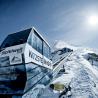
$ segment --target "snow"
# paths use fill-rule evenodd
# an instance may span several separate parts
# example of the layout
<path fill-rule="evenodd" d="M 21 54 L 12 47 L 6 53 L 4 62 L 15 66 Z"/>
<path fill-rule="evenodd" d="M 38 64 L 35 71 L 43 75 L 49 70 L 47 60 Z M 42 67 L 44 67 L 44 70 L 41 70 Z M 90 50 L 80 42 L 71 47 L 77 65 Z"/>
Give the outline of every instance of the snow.
<path fill-rule="evenodd" d="M 67 75 L 66 74 L 62 74 L 59 78 L 57 78 L 52 82 L 50 83 L 53 84 L 58 83 L 63 84 L 67 86 L 68 86 L 69 82 L 70 83 L 73 76 L 73 74 L 71 73 Z M 51 89 L 52 88 L 47 87 L 44 91 L 43 95 L 40 96 L 40 98 L 59 98 L 60 91 L 56 91 Z M 62 81 L 61 82 L 61 80 L 62 80 Z"/>
<path fill-rule="evenodd" d="M 71 63 L 72 66 L 74 66 L 74 64 L 75 62 L 75 66 L 76 67 L 71 67 L 73 68 L 75 73 L 76 73 L 75 77 L 72 82 L 72 85 L 74 90 L 72 90 L 74 98 L 76 98 L 76 96 L 81 97 L 82 95 L 82 98 L 90 98 L 90 96 L 92 96 L 91 98 L 98 98 L 98 88 L 93 86 L 97 85 L 96 86 L 98 85 L 98 70 L 93 66 L 84 58 L 83 57 L 82 55 L 86 53 L 90 52 L 92 51 L 84 51 L 86 52 L 82 51 L 78 51 L 77 53 L 78 54 L 72 55 L 76 57 L 72 57 L 73 61 L 73 62 L 69 62 L 68 65 L 68 67 Z M 77 58 L 78 55 L 80 58 Z"/>
<path fill-rule="evenodd" d="M 52 82 L 52 84 L 58 83 L 66 85 L 70 83 L 72 78 L 74 77 L 73 73 L 68 73 L 70 74 L 63 74 Z M 62 80 L 62 81 L 61 82 L 61 80 Z"/>
<path fill-rule="evenodd" d="M 77 47 L 73 46 L 65 42 L 66 41 L 58 40 L 60 41 L 56 41 L 53 47 L 55 51 L 56 50 L 61 49 L 67 47 L 65 48 L 69 48 L 75 50 L 79 47 Z"/>
<path fill-rule="evenodd" d="M 86 59 L 85 59 L 84 55 L 89 53 L 93 53 L 95 52 L 90 49 L 86 48 L 80 48 L 76 50 L 66 59 L 68 60 L 65 60 L 64 64 L 63 62 L 65 69 L 65 73 L 64 73 L 60 75 L 58 74 L 57 78 L 56 78 L 51 82 L 52 84 L 59 83 L 64 84 L 66 86 L 70 84 L 70 85 L 72 89 L 71 88 L 72 96 L 69 98 L 98 98 L 98 67 L 96 66 L 92 66 L 90 62 Z M 55 93 L 54 91 L 50 90 L 50 89 L 48 86 L 45 90 L 45 91 L 41 96 L 40 98 L 60 98 L 58 97 L 60 93 L 61 92 L 57 92 Z M 54 55 L 55 61 L 55 63 L 57 59 L 58 60 L 65 55 L 67 54 L 59 55 L 59 53 Z M 50 92 L 52 93 L 49 93 Z"/>

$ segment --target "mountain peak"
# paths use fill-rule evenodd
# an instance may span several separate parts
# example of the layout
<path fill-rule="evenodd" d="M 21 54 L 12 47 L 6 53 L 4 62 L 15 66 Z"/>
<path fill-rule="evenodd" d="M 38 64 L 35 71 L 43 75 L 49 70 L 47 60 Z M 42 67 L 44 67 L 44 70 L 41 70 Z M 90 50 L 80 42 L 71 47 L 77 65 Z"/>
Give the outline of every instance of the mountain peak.
<path fill-rule="evenodd" d="M 55 41 L 55 43 L 53 47 L 54 50 L 58 50 L 64 48 L 68 48 L 74 50 L 76 50 L 78 48 L 70 44 L 65 42 L 66 41 L 59 40 L 57 41 Z"/>

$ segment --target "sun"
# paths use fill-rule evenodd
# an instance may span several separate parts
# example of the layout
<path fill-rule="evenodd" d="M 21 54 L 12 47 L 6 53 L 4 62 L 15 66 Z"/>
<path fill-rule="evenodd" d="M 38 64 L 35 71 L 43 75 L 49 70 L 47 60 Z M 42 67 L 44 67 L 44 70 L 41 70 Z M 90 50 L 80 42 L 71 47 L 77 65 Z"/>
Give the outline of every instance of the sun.
<path fill-rule="evenodd" d="M 96 15 L 91 15 L 93 16 L 89 16 L 88 19 L 88 24 L 92 26 L 96 26 L 98 23 L 98 16 Z"/>

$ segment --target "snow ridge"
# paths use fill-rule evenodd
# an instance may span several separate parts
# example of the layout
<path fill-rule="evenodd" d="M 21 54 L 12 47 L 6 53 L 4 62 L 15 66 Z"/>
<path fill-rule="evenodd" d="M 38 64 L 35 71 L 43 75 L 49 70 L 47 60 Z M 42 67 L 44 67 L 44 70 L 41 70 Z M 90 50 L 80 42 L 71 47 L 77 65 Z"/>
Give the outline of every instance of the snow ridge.
<path fill-rule="evenodd" d="M 65 72 L 61 74 L 58 74 L 58 77 L 54 79 L 53 84 L 58 83 L 64 84 L 65 86 L 69 85 L 71 86 L 71 90 L 72 96 L 71 94 L 70 98 L 94 98 L 98 98 L 98 68 L 90 63 L 84 56 L 84 55 L 88 55 L 88 53 L 93 53 L 95 52 L 90 49 L 84 48 L 78 48 L 78 49 L 73 51 L 72 53 L 68 58 L 63 64 L 64 66 Z M 45 91 L 41 96 L 40 98 L 59 98 L 60 92 L 56 92 L 56 93 L 53 91 L 49 89 L 51 88 L 47 87 L 45 90 Z M 57 60 L 58 60 L 68 53 L 69 52 L 63 53 L 65 54 L 60 54 L 59 50 L 58 52 L 55 53 L 52 59 L 56 61 Z M 48 93 L 50 90 L 51 94 Z M 69 97 L 64 97 L 65 98 L 69 98 Z M 98 65 L 98 62 L 97 63 Z"/>

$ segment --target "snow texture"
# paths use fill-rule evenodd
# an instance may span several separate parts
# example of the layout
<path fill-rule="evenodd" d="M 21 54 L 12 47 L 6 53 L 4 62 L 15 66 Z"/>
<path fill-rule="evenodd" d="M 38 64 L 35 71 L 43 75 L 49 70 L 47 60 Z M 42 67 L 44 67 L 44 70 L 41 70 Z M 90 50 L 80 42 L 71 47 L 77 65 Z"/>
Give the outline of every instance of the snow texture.
<path fill-rule="evenodd" d="M 98 70 L 97 66 L 91 65 L 91 63 L 86 59 L 85 59 L 84 55 L 88 55 L 88 53 L 93 53 L 93 51 L 86 49 L 81 48 L 80 50 L 80 48 L 78 49 L 73 52 L 72 53 L 64 63 L 65 72 L 60 75 L 59 73 L 58 76 L 58 77 L 54 79 L 51 83 L 53 84 L 57 83 L 61 83 L 65 85 L 65 87 L 68 85 L 72 86 L 71 87 L 71 91 L 72 95 L 70 97 L 71 98 L 98 98 Z M 57 92 L 52 90 L 48 87 L 46 89 L 45 87 L 43 94 L 39 97 L 42 98 L 59 98 L 59 96 L 61 92 Z M 55 54 L 53 60 L 55 57 L 55 62 L 65 55 L 67 54 L 65 53 L 61 55 L 58 54 L 60 53 L 57 53 Z M 66 96 L 66 97 L 63 98 L 70 98 L 68 97 Z M 98 63 L 97 61 L 96 63 Z"/>

